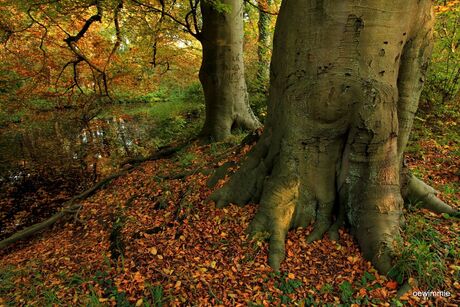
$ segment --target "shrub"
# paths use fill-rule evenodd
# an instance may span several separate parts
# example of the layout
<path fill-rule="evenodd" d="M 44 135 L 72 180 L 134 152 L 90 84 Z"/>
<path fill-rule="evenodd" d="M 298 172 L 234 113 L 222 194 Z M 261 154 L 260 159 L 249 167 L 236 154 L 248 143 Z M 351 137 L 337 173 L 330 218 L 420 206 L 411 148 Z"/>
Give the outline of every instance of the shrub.
<path fill-rule="evenodd" d="M 437 10 L 434 36 L 435 42 L 432 59 L 423 93 L 424 100 L 427 100 L 432 103 L 443 103 L 453 99 L 458 93 L 460 89 L 460 54 L 458 49 L 460 40 L 460 6 L 445 6 L 447 1 L 436 1 L 436 4 L 441 5 L 436 8 L 436 12 Z"/>

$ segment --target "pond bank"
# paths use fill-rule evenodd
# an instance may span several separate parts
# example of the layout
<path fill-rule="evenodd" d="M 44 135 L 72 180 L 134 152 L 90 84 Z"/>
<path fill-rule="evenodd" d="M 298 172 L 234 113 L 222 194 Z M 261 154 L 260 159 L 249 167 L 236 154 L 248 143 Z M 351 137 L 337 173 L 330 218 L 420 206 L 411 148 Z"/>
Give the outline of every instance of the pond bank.
<path fill-rule="evenodd" d="M 155 108 L 164 108 L 165 106 L 151 106 L 144 104 L 124 106 L 116 106 L 104 111 L 103 117 L 96 117 L 88 121 L 81 120 L 82 116 L 74 111 L 69 111 L 42 113 L 37 117 L 0 129 L 0 240 L 29 225 L 39 222 L 55 213 L 63 202 L 87 188 L 108 174 L 116 171 L 121 161 L 130 158 L 149 155 L 153 151 L 177 138 L 181 138 L 185 125 L 194 127 L 199 125 L 199 111 L 186 104 L 176 106 L 175 111 L 160 117 L 155 115 Z M 186 133 L 194 133 L 193 128 Z"/>

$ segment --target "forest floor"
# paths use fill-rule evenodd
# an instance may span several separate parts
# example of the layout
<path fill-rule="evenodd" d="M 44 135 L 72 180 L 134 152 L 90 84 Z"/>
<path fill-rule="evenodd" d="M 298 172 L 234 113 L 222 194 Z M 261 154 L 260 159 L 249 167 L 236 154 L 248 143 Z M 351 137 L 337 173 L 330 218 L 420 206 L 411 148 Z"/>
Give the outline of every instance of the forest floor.
<path fill-rule="evenodd" d="M 212 170 L 229 160 L 238 161 L 250 150 L 250 145 L 240 146 L 235 142 L 206 145 L 192 144 L 173 158 L 142 163 L 128 174 L 119 178 L 84 202 L 77 219 L 58 224 L 33 239 L 16 244 L 0 253 L 0 305 L 106 305 L 129 306 L 194 305 L 308 305 L 321 304 L 372 305 L 435 304 L 457 306 L 460 301 L 458 294 L 460 290 L 458 256 L 460 251 L 458 219 L 424 212 L 412 212 L 408 222 L 417 233 L 422 233 L 428 241 L 427 246 L 417 246 L 421 242 L 409 239 L 405 246 L 415 246 L 423 254 L 405 254 L 417 263 L 404 277 L 418 271 L 419 286 L 410 278 L 413 288 L 399 299 L 395 298 L 399 286 L 398 282 L 378 274 L 369 262 L 363 259 L 355 242 L 346 230 L 340 230 L 340 242 L 333 242 L 326 238 L 308 245 L 305 239 L 312 228 L 294 230 L 289 233 L 286 243 L 287 258 L 282 265 L 280 274 L 274 274 L 267 264 L 267 243 L 261 239 L 249 239 L 244 231 L 256 210 L 255 205 L 217 209 L 207 199 L 211 191 L 206 184 Z M 460 165 L 455 146 L 441 145 L 433 141 L 421 141 L 422 155 L 411 154 L 408 158 L 409 165 L 419 175 L 443 192 L 442 197 L 451 204 L 459 203 L 458 174 Z M 425 299 L 410 295 L 417 290 L 450 291 L 451 297 Z"/>

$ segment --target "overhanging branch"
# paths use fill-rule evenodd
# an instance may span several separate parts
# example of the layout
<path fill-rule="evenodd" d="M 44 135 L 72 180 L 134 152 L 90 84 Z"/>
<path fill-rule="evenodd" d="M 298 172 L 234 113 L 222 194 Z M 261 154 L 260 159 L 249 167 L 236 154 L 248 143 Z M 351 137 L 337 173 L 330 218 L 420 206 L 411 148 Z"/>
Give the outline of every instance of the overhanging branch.
<path fill-rule="evenodd" d="M 196 8 L 198 1 L 195 0 L 195 4 L 190 7 L 190 9 L 185 16 L 183 21 L 166 10 L 166 6 L 165 5 L 164 0 L 160 1 L 160 8 L 154 6 L 150 4 L 145 3 L 138 0 L 130 0 L 139 6 L 147 8 L 147 11 L 157 13 L 161 15 L 161 17 L 165 16 L 173 21 L 183 27 L 184 31 L 188 33 L 194 37 L 198 39 L 200 34 L 198 30 L 198 24 L 193 23 L 194 25 L 194 29 L 192 29 L 192 25 L 189 20 L 191 16 L 196 14 Z"/>

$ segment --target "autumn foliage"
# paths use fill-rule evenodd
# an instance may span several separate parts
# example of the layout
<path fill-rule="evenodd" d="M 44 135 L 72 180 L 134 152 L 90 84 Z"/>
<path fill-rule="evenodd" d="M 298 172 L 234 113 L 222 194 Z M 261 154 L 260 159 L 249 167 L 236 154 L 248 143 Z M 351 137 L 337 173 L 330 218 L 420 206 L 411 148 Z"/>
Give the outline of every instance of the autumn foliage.
<path fill-rule="evenodd" d="M 268 245 L 263 234 L 250 239 L 244 232 L 256 211 L 257 204 L 240 207 L 233 205 L 219 210 L 207 197 L 228 180 L 228 175 L 212 190 L 207 183 L 216 169 L 231 161 L 230 173 L 234 172 L 253 144 L 241 144 L 242 135 L 223 143 L 209 144 L 191 141 L 172 157 L 140 163 L 81 202 L 81 210 L 34 237 L 14 244 L 0 251 L 0 306 L 22 305 L 107 306 L 246 306 L 335 305 L 358 306 L 423 305 L 456 306 L 460 305 L 458 217 L 436 215 L 425 210 L 415 213 L 413 229 L 430 242 L 423 244 L 407 237 L 406 243 L 401 243 L 401 253 L 418 249 L 418 254 L 407 253 L 408 257 L 432 256 L 414 260 L 421 272 L 402 270 L 389 277 L 381 275 L 362 256 L 355 241 L 345 228 L 339 229 L 340 241 L 334 242 L 327 238 L 308 244 L 306 239 L 313 227 L 290 231 L 286 241 L 286 258 L 281 267 L 281 273 L 274 273 L 267 263 Z M 91 135 L 100 133 L 91 130 L 92 125 L 105 123 L 99 115 L 115 105 L 115 117 L 128 121 L 142 116 L 149 118 L 153 133 L 149 135 L 153 152 L 172 136 L 188 137 L 194 133 L 203 107 L 198 103 L 184 111 L 181 103 L 167 104 L 172 92 L 164 89 L 183 89 L 196 82 L 200 58 L 199 44 L 175 22 L 165 17 L 160 23 L 159 15 L 133 1 L 126 1 L 120 19 L 123 39 L 113 54 L 116 34 L 114 18 L 117 1 L 107 1 L 103 21 L 94 23 L 76 44 L 90 62 L 79 61 L 63 40 L 78 32 L 96 11 L 87 1 L 52 1 L 48 3 L 29 1 L 0 0 L 0 137 L 6 136 L 8 131 L 22 132 L 52 115 L 60 118 L 63 110 L 73 109 L 81 129 Z M 440 199 L 456 207 L 460 201 L 458 111 L 459 96 L 449 98 L 441 105 L 430 100 L 432 92 L 427 92 L 421 104 L 423 110 L 415 119 L 415 135 L 408 147 L 406 163 L 415 174 L 441 191 Z M 56 170 L 46 166 L 29 173 L 29 183 L 33 180 L 46 187 L 37 190 L 17 189 L 18 198 L 3 197 L 0 201 L 1 235 L 10 234 L 57 212 L 63 203 L 112 171 L 123 169 L 118 160 L 130 155 L 100 155 L 93 178 L 72 159 L 71 168 L 64 168 L 57 157 L 42 150 L 47 162 L 56 165 Z M 255 84 L 257 39 L 256 9 L 247 7 L 245 56 L 251 100 L 258 115 L 266 115 L 265 96 Z M 460 1 L 436 1 L 436 14 L 452 14 L 458 12 Z M 414 291 L 447 290 L 452 296 L 427 299 L 412 295 Z M 107 96 L 98 86 L 94 66 L 107 74 Z M 42 144 L 33 146 L 55 152 L 68 146 L 63 142 L 57 145 Z M 139 103 L 143 106 L 133 115 L 124 114 L 124 106 Z M 149 152 L 134 141 L 130 145 L 139 150 L 135 154 Z M 407 281 L 410 291 L 398 296 L 398 291 Z M 158 105 L 165 115 L 144 110 Z M 183 7 L 179 4 L 174 17 L 184 16 Z M 453 55 L 458 56 L 458 43 L 450 47 Z M 435 94 L 442 82 L 433 81 Z M 153 5 L 162 1 L 143 1 Z M 275 12 L 279 5 L 276 1 L 272 8 Z M 76 127 L 57 128 L 69 131 Z M 14 206 L 20 214 L 12 214 Z"/>

